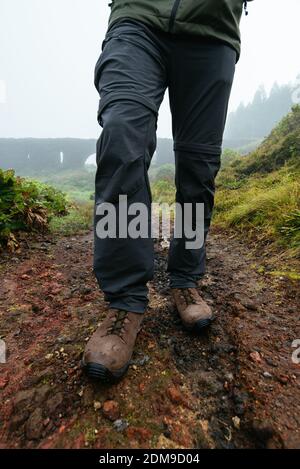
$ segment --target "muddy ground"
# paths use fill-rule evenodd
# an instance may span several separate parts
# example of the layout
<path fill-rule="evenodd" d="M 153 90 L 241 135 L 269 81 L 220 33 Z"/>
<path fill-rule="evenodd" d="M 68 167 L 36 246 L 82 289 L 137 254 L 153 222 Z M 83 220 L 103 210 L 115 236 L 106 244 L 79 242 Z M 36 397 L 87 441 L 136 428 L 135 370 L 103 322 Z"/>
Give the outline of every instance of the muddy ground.
<path fill-rule="evenodd" d="M 198 287 L 218 317 L 209 331 L 199 337 L 185 332 L 181 326 L 168 293 L 168 281 L 165 272 L 166 250 L 159 244 L 156 250 L 156 274 L 151 286 L 151 300 L 128 374 L 121 382 L 110 387 L 89 382 L 80 370 L 79 361 L 86 341 L 104 315 L 106 306 L 102 294 L 98 291 L 92 272 L 92 238 L 90 234 L 58 239 L 45 237 L 25 243 L 19 253 L 2 256 L 0 263 L 0 335 L 7 345 L 7 364 L 0 364 L 0 447 L 7 448 L 300 448 L 300 366 L 292 362 L 292 342 L 300 336 L 299 313 L 299 283 L 283 277 L 270 275 L 261 249 L 251 249 L 239 241 L 215 232 L 210 238 L 208 250 L 208 274 Z"/>

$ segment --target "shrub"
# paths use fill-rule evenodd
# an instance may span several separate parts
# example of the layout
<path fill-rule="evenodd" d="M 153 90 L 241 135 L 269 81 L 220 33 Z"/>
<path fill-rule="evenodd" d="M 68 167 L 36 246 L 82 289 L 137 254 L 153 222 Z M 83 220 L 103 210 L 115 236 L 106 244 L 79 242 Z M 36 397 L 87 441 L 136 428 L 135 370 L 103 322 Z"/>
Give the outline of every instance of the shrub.
<path fill-rule="evenodd" d="M 67 202 L 64 194 L 47 185 L 32 180 L 16 177 L 13 170 L 4 171 L 0 169 L 0 244 L 6 246 L 10 249 L 14 249 L 17 245 L 16 233 L 20 231 L 31 231 L 38 230 L 42 231 L 47 229 L 49 222 L 53 216 L 61 216 L 67 214 Z"/>

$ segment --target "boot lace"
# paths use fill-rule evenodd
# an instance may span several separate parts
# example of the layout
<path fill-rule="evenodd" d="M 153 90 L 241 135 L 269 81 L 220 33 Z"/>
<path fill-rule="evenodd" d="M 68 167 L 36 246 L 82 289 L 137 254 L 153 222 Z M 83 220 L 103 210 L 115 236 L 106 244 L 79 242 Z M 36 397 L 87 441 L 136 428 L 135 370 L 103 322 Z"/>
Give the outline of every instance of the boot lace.
<path fill-rule="evenodd" d="M 196 290 L 193 288 L 185 288 L 181 290 L 185 301 L 188 305 L 191 304 L 197 304 L 199 300 Z"/>
<path fill-rule="evenodd" d="M 107 335 L 116 335 L 121 336 L 122 333 L 124 329 L 124 322 L 127 317 L 128 312 L 126 311 L 118 310 L 114 318 L 113 319 L 112 325 L 107 329 Z"/>

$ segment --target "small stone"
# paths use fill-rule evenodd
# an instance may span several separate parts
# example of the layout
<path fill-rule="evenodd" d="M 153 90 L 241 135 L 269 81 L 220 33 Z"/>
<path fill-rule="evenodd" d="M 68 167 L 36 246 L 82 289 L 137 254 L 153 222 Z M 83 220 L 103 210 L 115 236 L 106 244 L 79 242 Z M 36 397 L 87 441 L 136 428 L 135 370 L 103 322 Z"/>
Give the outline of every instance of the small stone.
<path fill-rule="evenodd" d="M 104 417 L 112 421 L 114 421 L 118 419 L 120 415 L 119 404 L 115 401 L 111 400 L 104 402 L 102 410 Z"/>
<path fill-rule="evenodd" d="M 100 410 L 102 406 L 101 402 L 97 401 L 95 401 L 94 404 L 94 410 L 96 411 Z"/>
<path fill-rule="evenodd" d="M 4 389 L 7 385 L 9 381 L 9 377 L 7 376 L 4 376 L 0 377 L 0 389 Z"/>
<path fill-rule="evenodd" d="M 132 365 L 143 366 L 149 362 L 150 358 L 148 355 L 145 355 L 140 358 L 133 360 L 131 360 L 131 363 Z"/>
<path fill-rule="evenodd" d="M 139 385 L 139 389 L 142 394 L 144 392 L 146 387 L 145 383 L 140 383 Z"/>
<path fill-rule="evenodd" d="M 127 421 L 126 420 L 118 419 L 114 422 L 113 427 L 119 432 L 123 432 L 128 426 L 129 425 Z"/>
<path fill-rule="evenodd" d="M 237 416 L 236 416 L 232 418 L 232 421 L 235 429 L 239 430 L 240 428 L 240 418 Z"/>
<path fill-rule="evenodd" d="M 268 378 L 272 378 L 272 374 L 266 371 L 263 373 L 263 375 L 264 377 L 270 379 Z"/>
<path fill-rule="evenodd" d="M 267 364 L 273 367 L 278 367 L 278 364 L 275 362 L 270 358 L 265 358 Z"/>
<path fill-rule="evenodd" d="M 250 359 L 255 363 L 261 363 L 262 361 L 261 357 L 259 353 L 260 352 L 255 351 L 250 353 Z"/>
<path fill-rule="evenodd" d="M 61 425 L 58 431 L 59 434 L 61 434 L 65 432 L 66 428 L 66 426 L 65 425 Z"/>
<path fill-rule="evenodd" d="M 25 274 L 21 276 L 21 279 L 24 280 L 29 280 L 30 278 L 30 276 L 26 274 Z"/>
<path fill-rule="evenodd" d="M 184 401 L 184 399 L 180 391 L 175 387 L 173 386 L 169 388 L 168 387 L 167 394 L 172 403 L 177 404 L 182 404 Z"/>
<path fill-rule="evenodd" d="M 285 385 L 287 384 L 289 380 L 288 376 L 284 375 L 280 375 L 278 378 L 278 380 L 281 384 Z"/>
<path fill-rule="evenodd" d="M 254 311 L 256 311 L 258 309 L 258 305 L 253 302 L 254 301 L 248 300 L 244 300 L 243 302 L 242 300 L 242 305 L 247 309 Z"/>
<path fill-rule="evenodd" d="M 227 373 L 225 376 L 225 377 L 227 381 L 231 382 L 234 380 L 234 376 L 233 373 Z"/>

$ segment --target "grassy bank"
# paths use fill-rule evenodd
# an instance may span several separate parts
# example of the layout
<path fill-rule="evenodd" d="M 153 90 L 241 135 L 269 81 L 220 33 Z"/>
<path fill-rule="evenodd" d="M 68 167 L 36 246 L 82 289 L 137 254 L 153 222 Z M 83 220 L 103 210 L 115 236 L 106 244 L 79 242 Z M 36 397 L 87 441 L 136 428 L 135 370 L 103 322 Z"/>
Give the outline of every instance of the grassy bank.
<path fill-rule="evenodd" d="M 300 257 L 300 107 L 296 106 L 290 114 L 284 118 L 257 150 L 245 157 L 238 158 L 233 161 L 220 172 L 217 181 L 217 192 L 214 222 L 221 227 L 233 230 L 247 237 L 254 237 L 259 241 L 274 243 L 287 252 L 290 257 Z"/>
<path fill-rule="evenodd" d="M 57 235 L 68 236 L 86 231 L 90 229 L 92 225 L 93 206 L 93 202 L 77 202 L 76 204 L 72 204 L 69 210 L 67 215 L 63 217 L 53 217 L 49 224 L 49 228 L 51 232 Z"/>

